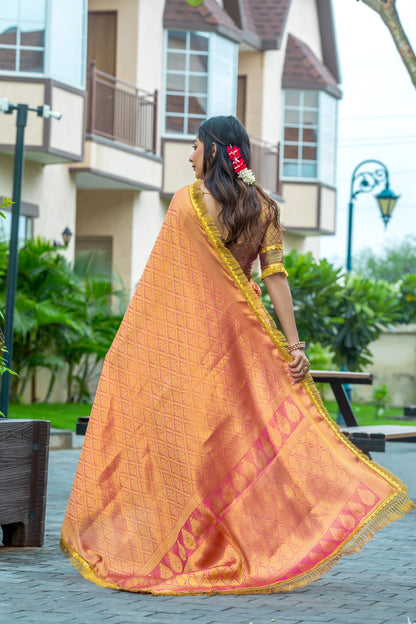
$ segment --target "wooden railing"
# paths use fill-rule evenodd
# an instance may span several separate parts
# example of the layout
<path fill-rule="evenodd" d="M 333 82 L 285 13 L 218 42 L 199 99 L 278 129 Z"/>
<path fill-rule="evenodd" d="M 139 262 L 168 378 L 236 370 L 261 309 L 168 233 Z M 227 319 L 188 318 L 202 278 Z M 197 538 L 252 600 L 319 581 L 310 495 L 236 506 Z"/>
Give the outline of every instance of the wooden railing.
<path fill-rule="evenodd" d="M 256 176 L 259 183 L 266 190 L 274 194 L 281 195 L 282 190 L 281 185 L 279 168 L 280 166 L 280 144 L 272 144 L 252 136 L 250 136 L 250 140 L 252 155 L 252 168 Z"/>
<path fill-rule="evenodd" d="M 89 68 L 88 85 L 88 111 L 87 132 L 151 152 L 156 153 L 157 123 L 157 91 L 149 93 L 103 72 L 97 69 L 94 60 Z"/>

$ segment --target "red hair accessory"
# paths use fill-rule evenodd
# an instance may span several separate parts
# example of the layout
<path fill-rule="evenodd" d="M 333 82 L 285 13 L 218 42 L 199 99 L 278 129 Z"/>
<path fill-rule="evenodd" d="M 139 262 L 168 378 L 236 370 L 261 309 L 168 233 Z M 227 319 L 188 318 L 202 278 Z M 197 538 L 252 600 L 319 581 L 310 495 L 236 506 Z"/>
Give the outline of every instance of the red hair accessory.
<path fill-rule="evenodd" d="M 237 146 L 233 146 L 229 145 L 226 149 L 228 156 L 232 164 L 233 170 L 237 173 L 239 178 L 248 185 L 252 185 L 256 183 L 256 178 L 252 170 L 248 168 L 244 160 L 241 155 L 240 150 Z"/>

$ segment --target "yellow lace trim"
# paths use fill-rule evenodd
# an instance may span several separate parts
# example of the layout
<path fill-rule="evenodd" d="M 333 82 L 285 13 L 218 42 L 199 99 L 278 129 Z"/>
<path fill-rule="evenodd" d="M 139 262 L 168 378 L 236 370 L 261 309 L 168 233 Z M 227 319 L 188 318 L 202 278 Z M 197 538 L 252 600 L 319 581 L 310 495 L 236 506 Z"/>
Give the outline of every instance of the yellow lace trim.
<path fill-rule="evenodd" d="M 265 267 L 261 274 L 260 278 L 262 281 L 267 277 L 273 274 L 279 273 L 283 273 L 286 277 L 288 274 L 284 267 L 285 266 L 281 263 L 275 263 Z"/>
<path fill-rule="evenodd" d="M 113 589 L 122 589 L 114 583 L 110 583 L 99 577 L 93 567 L 88 563 L 61 538 L 60 545 L 61 551 L 70 562 L 80 573 L 86 579 L 102 587 Z"/>
<path fill-rule="evenodd" d="M 269 251 L 276 250 L 283 250 L 283 245 L 279 244 L 274 244 L 276 245 L 272 245 L 262 248 L 259 253 L 261 254 L 265 253 Z"/>

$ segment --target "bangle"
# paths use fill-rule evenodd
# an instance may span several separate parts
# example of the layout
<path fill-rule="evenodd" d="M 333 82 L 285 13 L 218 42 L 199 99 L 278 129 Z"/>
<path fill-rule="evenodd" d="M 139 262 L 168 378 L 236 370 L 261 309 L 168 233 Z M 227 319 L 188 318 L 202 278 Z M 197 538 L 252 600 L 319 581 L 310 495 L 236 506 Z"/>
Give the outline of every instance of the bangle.
<path fill-rule="evenodd" d="M 306 344 L 304 341 L 300 341 L 287 346 L 286 349 L 288 353 L 290 353 L 295 350 L 300 349 L 304 350 L 306 348 Z"/>

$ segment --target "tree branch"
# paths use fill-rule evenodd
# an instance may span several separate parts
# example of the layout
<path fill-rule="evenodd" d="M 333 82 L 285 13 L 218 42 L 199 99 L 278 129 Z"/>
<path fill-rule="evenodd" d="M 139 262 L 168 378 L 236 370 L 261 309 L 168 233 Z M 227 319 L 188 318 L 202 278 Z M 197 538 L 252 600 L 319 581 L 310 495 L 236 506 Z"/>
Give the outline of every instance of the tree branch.
<path fill-rule="evenodd" d="M 396 47 L 401 57 L 413 84 L 416 88 L 416 57 L 413 49 L 409 41 L 401 23 L 396 7 L 396 0 L 360 0 L 365 4 L 380 15 L 390 32 Z"/>

